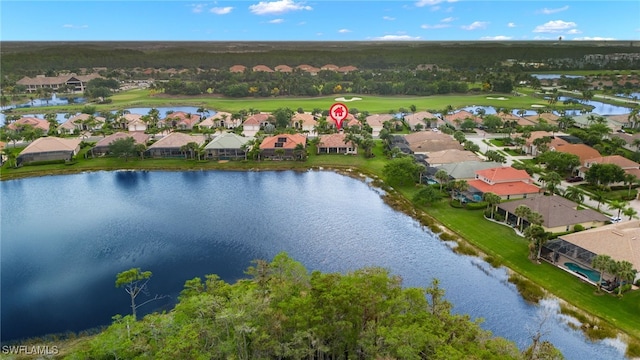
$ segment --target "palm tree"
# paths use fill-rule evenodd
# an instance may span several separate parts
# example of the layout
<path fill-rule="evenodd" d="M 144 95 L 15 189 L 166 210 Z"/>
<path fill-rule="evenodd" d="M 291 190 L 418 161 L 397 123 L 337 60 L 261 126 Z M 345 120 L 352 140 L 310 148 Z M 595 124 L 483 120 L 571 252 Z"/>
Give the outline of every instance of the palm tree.
<path fill-rule="evenodd" d="M 529 258 L 532 260 L 536 260 L 540 258 L 541 249 L 544 244 L 549 238 L 549 233 L 544 230 L 541 225 L 531 225 L 524 231 L 524 235 L 529 241 Z"/>
<path fill-rule="evenodd" d="M 549 191 L 552 195 L 554 194 L 556 190 L 558 185 L 562 182 L 562 178 L 557 172 L 551 171 L 541 177 L 541 180 L 545 182 L 545 186 L 544 188 Z"/>
<path fill-rule="evenodd" d="M 522 219 L 528 217 L 532 210 L 527 206 L 525 205 L 520 205 L 514 210 L 514 214 L 518 217 L 517 220 L 516 226 L 520 227 L 520 232 L 522 232 L 522 229 L 523 223 Z"/>
<path fill-rule="evenodd" d="M 544 219 L 542 215 L 540 213 L 532 211 L 526 218 L 530 225 L 542 225 L 544 221 Z"/>
<path fill-rule="evenodd" d="M 597 202 L 597 211 L 600 211 L 600 206 L 606 199 L 606 193 L 602 190 L 600 189 L 596 189 L 592 194 L 592 199 Z"/>
<path fill-rule="evenodd" d="M 638 216 L 637 217 L 638 212 L 632 207 L 628 207 L 623 210 L 622 213 L 624 216 L 628 216 L 630 221 L 632 218 L 636 218 L 637 220 Z"/>
<path fill-rule="evenodd" d="M 483 194 L 483 200 L 487 202 L 488 204 L 488 209 L 490 206 L 491 210 L 491 218 L 493 219 L 494 215 L 494 211 L 497 204 L 501 203 L 501 197 L 496 194 L 491 192 L 488 192 Z"/>
<path fill-rule="evenodd" d="M 628 198 L 630 198 L 631 194 L 631 189 L 633 185 L 637 183 L 638 179 L 635 175 L 629 173 L 625 173 L 623 176 L 623 180 L 625 184 L 628 184 Z"/>
<path fill-rule="evenodd" d="M 564 193 L 565 198 L 578 203 L 579 204 L 581 204 L 584 200 L 584 195 L 580 189 L 576 187 L 572 186 L 568 186 L 570 187 L 567 187 Z"/>
<path fill-rule="evenodd" d="M 438 169 L 434 175 L 434 176 L 438 181 L 440 185 L 440 191 L 442 191 L 443 185 L 449 181 L 449 176 L 447 172 L 445 170 L 441 169 L 439 171 Z"/>
<path fill-rule="evenodd" d="M 451 194 L 452 198 L 452 202 L 454 199 L 456 194 L 458 195 L 463 192 L 467 190 L 469 187 L 469 183 L 465 180 L 455 180 L 452 185 Z"/>
<path fill-rule="evenodd" d="M 600 272 L 599 280 L 597 286 L 598 291 L 601 291 L 601 286 L 603 275 L 606 270 L 610 268 L 610 264 L 613 260 L 609 255 L 599 254 L 593 258 L 592 263 L 592 267 Z"/>
<path fill-rule="evenodd" d="M 622 282 L 626 281 L 627 282 L 632 282 L 635 278 L 637 270 L 633 269 L 633 264 L 628 261 L 624 260 L 622 261 L 616 262 L 616 271 L 615 273 L 618 278 L 620 282 L 618 289 L 618 295 L 621 296 L 622 292 Z"/>
<path fill-rule="evenodd" d="M 612 200 L 610 204 L 610 208 L 618 211 L 617 214 L 617 218 L 619 218 L 622 211 L 623 210 L 627 207 L 628 204 L 629 203 L 618 200 Z"/>

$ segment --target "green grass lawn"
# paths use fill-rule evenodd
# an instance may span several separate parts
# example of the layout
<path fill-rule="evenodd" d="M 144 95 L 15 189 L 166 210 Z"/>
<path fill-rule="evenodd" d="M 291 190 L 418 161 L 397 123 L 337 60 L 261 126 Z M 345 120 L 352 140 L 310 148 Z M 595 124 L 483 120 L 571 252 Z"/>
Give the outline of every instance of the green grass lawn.
<path fill-rule="evenodd" d="M 501 259 L 504 265 L 521 274 L 558 297 L 600 318 L 635 337 L 640 339 L 640 291 L 636 291 L 625 294 L 621 299 L 610 295 L 595 295 L 593 286 L 582 282 L 574 276 L 550 264 L 544 262 L 537 264 L 529 260 L 527 256 L 528 252 L 527 242 L 524 238 L 517 236 L 511 228 L 495 224 L 485 220 L 481 210 L 472 211 L 452 208 L 446 201 L 433 206 L 425 210 L 446 226 L 476 246 L 485 253 L 493 257 Z"/>

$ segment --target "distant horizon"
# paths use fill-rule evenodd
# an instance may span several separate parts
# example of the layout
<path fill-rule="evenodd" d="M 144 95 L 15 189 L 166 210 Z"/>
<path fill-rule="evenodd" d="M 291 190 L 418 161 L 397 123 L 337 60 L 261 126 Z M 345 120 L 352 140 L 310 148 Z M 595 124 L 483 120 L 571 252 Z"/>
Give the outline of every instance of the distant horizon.
<path fill-rule="evenodd" d="M 487 1 L 447 0 L 378 1 L 284 0 L 269 1 L 253 0 L 203 2 L 190 0 L 144 1 L 69 0 L 65 1 L 3 0 L 0 4 L 0 41 L 57 42 L 101 41 L 105 42 L 139 41 L 182 42 L 186 41 L 203 42 L 414 42 L 539 42 L 615 41 L 640 41 L 640 1 L 615 0 L 515 1 L 491 0 Z M 613 21 L 602 14 L 616 15 Z"/>

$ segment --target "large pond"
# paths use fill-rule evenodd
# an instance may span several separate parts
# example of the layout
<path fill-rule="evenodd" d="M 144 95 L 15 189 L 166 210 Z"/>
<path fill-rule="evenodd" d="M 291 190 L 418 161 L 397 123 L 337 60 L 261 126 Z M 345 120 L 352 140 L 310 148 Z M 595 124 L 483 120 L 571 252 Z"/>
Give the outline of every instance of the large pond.
<path fill-rule="evenodd" d="M 541 307 L 527 304 L 508 281 L 505 269 L 494 269 L 480 259 L 455 254 L 449 246 L 409 217 L 388 207 L 382 200 L 379 192 L 362 181 L 330 172 L 228 172 L 206 171 L 182 172 L 137 172 L 120 171 L 88 173 L 6 181 L 1 182 L 1 310 L 3 341 L 54 332 L 76 331 L 109 323 L 112 315 L 129 313 L 127 293 L 114 287 L 115 274 L 134 266 L 154 273 L 150 285 L 152 293 L 167 294 L 173 299 L 144 307 L 148 311 L 170 308 L 186 280 L 215 272 L 230 283 L 243 277 L 243 272 L 256 258 L 269 259 L 284 250 L 311 270 L 342 272 L 366 266 L 382 266 L 403 277 L 405 286 L 428 286 L 433 278 L 439 278 L 456 312 L 484 319 L 483 327 L 511 340 L 524 349 L 544 318 L 545 339 L 550 340 L 570 359 L 615 359 L 623 357 L 624 344 L 615 340 L 593 343 L 585 339 L 581 332 L 570 329 L 554 301 L 545 301 Z"/>

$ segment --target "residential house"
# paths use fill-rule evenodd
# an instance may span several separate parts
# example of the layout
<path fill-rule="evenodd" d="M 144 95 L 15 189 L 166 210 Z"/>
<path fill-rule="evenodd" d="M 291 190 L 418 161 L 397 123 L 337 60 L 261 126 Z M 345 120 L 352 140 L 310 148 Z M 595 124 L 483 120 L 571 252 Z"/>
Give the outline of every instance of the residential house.
<path fill-rule="evenodd" d="M 440 151 L 456 149 L 462 151 L 464 147 L 450 135 L 434 131 L 426 131 L 424 132 L 417 132 L 408 134 L 404 136 L 409 146 L 413 153 L 424 154 Z"/>
<path fill-rule="evenodd" d="M 397 119 L 391 114 L 374 114 L 366 117 L 366 122 L 372 129 L 372 137 L 377 138 L 384 127 L 384 123 L 387 121 L 391 121 L 395 122 Z"/>
<path fill-rule="evenodd" d="M 388 140 L 387 140 L 389 144 L 389 148 L 392 150 L 395 148 L 399 149 L 402 153 L 409 154 L 414 154 L 413 150 L 410 147 L 408 142 L 405 137 L 406 136 L 400 135 L 390 135 Z"/>
<path fill-rule="evenodd" d="M 258 132 L 267 124 L 271 121 L 271 115 L 266 113 L 261 113 L 252 115 L 245 120 L 242 124 L 243 128 L 243 135 L 247 137 L 255 137 Z"/>
<path fill-rule="evenodd" d="M 254 72 L 264 72 L 271 73 L 275 71 L 265 65 L 257 65 L 252 68 L 253 73 Z"/>
<path fill-rule="evenodd" d="M 77 155 L 80 150 L 81 139 L 77 138 L 40 137 L 34 141 L 21 151 L 17 158 L 17 165 L 27 164 L 31 162 L 63 160 L 68 161 L 72 160 L 75 155 Z"/>
<path fill-rule="evenodd" d="M 587 230 L 560 236 L 556 239 L 548 241 L 542 248 L 542 258 L 571 273 L 595 285 L 599 280 L 599 270 L 593 268 L 593 259 L 598 255 L 607 255 L 616 261 L 627 261 L 631 263 L 634 269 L 638 271 L 633 282 L 640 280 L 640 219 L 611 224 Z M 608 290 L 613 290 L 616 286 L 614 279 L 616 274 L 611 274 L 605 271 L 605 280 L 603 287 Z"/>
<path fill-rule="evenodd" d="M 515 215 L 515 210 L 518 206 L 523 205 L 527 206 L 532 211 L 538 213 L 542 216 L 543 222 L 541 225 L 547 232 L 557 233 L 561 232 L 574 231 L 576 224 L 586 229 L 605 225 L 609 221 L 608 217 L 599 212 L 589 208 L 582 208 L 579 204 L 560 196 L 548 196 L 541 194 L 537 194 L 526 198 L 502 203 L 497 206 L 498 213 L 502 214 L 507 222 L 513 225 L 518 223 L 517 215 Z M 526 219 L 524 219 L 526 227 Z"/>
<path fill-rule="evenodd" d="M 444 121 L 440 119 L 435 115 L 429 112 L 425 111 L 422 111 L 414 113 L 408 114 L 404 116 L 404 121 L 409 127 L 412 131 L 416 131 L 418 125 L 421 125 L 423 129 L 439 128 L 438 127 L 444 124 Z"/>
<path fill-rule="evenodd" d="M 583 166 L 579 170 L 579 176 L 584 177 L 589 168 L 594 164 L 613 164 L 617 165 L 623 169 L 625 173 L 633 175 L 640 180 L 640 164 L 624 157 L 619 155 L 613 155 L 611 156 L 597 157 L 584 161 Z"/>
<path fill-rule="evenodd" d="M 317 154 L 350 154 L 357 155 L 357 146 L 351 141 L 346 140 L 347 136 L 343 133 L 334 133 L 336 134 L 321 135 L 319 141 L 317 149 Z"/>
<path fill-rule="evenodd" d="M 306 113 L 295 113 L 292 117 L 291 121 L 292 125 L 297 131 L 305 133 L 310 137 L 316 137 L 317 135 L 316 128 L 317 122 L 315 118 L 312 114 Z"/>
<path fill-rule="evenodd" d="M 622 139 L 625 143 L 624 147 L 629 150 L 634 152 L 640 150 L 640 133 L 629 134 L 627 133 L 612 133 L 607 136 L 611 139 L 616 139 L 614 138 Z"/>
<path fill-rule="evenodd" d="M 286 65 L 279 65 L 274 68 L 276 70 L 274 71 L 286 73 L 291 73 L 293 70 L 290 66 Z"/>
<path fill-rule="evenodd" d="M 198 126 L 201 128 L 224 128 L 231 129 L 242 125 L 240 118 L 233 118 L 231 113 L 225 112 L 216 112 L 214 115 L 207 118 L 199 123 Z"/>
<path fill-rule="evenodd" d="M 99 74 L 80 75 L 72 74 L 67 74 L 54 77 L 47 77 L 43 75 L 36 76 L 35 78 L 28 77 L 26 76 L 16 82 L 16 84 L 25 86 L 28 93 L 34 93 L 43 88 L 49 88 L 55 91 L 65 86 L 72 91 L 77 92 L 84 92 L 87 84 L 91 79 L 102 78 Z"/>
<path fill-rule="evenodd" d="M 247 144 L 253 140 L 253 137 L 245 137 L 229 132 L 223 132 L 208 143 L 204 149 L 206 158 L 216 160 L 233 160 L 246 159 L 246 154 L 249 149 Z"/>
<path fill-rule="evenodd" d="M 523 152 L 528 155 L 535 156 L 539 155 L 540 151 L 538 150 L 538 146 L 535 144 L 536 140 L 541 138 L 548 137 L 550 141 L 547 145 L 549 150 L 555 150 L 559 146 L 570 144 L 567 141 L 558 137 L 555 137 L 553 133 L 545 131 L 534 131 L 530 133 L 530 137 L 525 139 L 525 143 L 522 148 Z"/>
<path fill-rule="evenodd" d="M 41 129 L 45 134 L 49 132 L 50 127 L 50 123 L 46 120 L 33 117 L 21 117 L 21 118 L 8 124 L 6 127 L 11 130 L 18 131 L 26 125 L 30 126 L 36 129 Z"/>
<path fill-rule="evenodd" d="M 323 66 L 322 65 L 320 69 L 322 70 L 333 71 L 338 71 L 339 69 L 340 68 L 336 65 L 332 64 L 327 64 Z"/>
<path fill-rule="evenodd" d="M 320 70 L 320 69 L 307 64 L 301 64 L 296 67 L 298 70 L 309 73 L 311 75 L 317 75 Z"/>
<path fill-rule="evenodd" d="M 229 71 L 232 73 L 240 73 L 244 72 L 247 68 L 246 66 L 242 65 L 234 65 L 229 68 Z"/>
<path fill-rule="evenodd" d="M 617 131 L 624 128 L 633 128 L 634 126 L 633 122 L 631 121 L 630 120 L 629 113 L 626 114 L 610 115 L 605 116 L 607 122 L 613 129 Z"/>
<path fill-rule="evenodd" d="M 127 127 L 128 131 L 133 132 L 142 132 L 146 131 L 148 127 L 146 122 L 142 120 L 142 116 L 134 116 L 139 114 L 126 114 L 129 115 L 134 115 L 127 123 Z"/>
<path fill-rule="evenodd" d="M 482 161 L 482 159 L 474 153 L 470 151 L 465 150 L 453 149 L 448 149 L 446 150 L 430 152 L 426 153 L 426 163 L 431 167 L 436 167 L 445 164 L 455 163 L 467 161 Z"/>
<path fill-rule="evenodd" d="M 428 172 L 433 175 L 439 170 L 442 170 L 446 172 L 451 180 L 471 180 L 475 179 L 477 171 L 482 170 L 504 166 L 500 163 L 491 161 L 480 161 L 474 160 L 472 161 L 465 161 L 442 164 L 432 168 L 428 169 Z M 438 180 L 432 176 L 432 180 Z"/>
<path fill-rule="evenodd" d="M 109 145 L 113 142 L 117 140 L 129 138 L 133 138 L 135 144 L 144 144 L 148 141 L 150 136 L 142 132 L 134 132 L 130 133 L 120 132 L 116 132 L 116 133 L 109 135 L 102 139 L 98 141 L 95 145 L 90 151 L 92 156 L 99 156 L 107 154 L 109 151 Z"/>
<path fill-rule="evenodd" d="M 202 146 L 206 140 L 205 136 L 199 134 L 193 135 L 177 132 L 172 132 L 148 147 L 147 156 L 159 158 L 162 157 L 183 157 L 187 155 L 180 149 L 185 145 L 192 142 L 196 143 L 198 146 Z"/>
<path fill-rule="evenodd" d="M 481 200 L 483 194 L 489 192 L 493 193 L 499 196 L 503 199 L 508 199 L 525 198 L 530 195 L 536 194 L 540 192 L 539 188 L 533 184 L 533 180 L 525 170 L 518 170 L 510 167 L 499 167 L 476 171 L 476 178 L 468 182 L 469 188 L 468 192 L 472 195 L 473 200 Z"/>
<path fill-rule="evenodd" d="M 354 66 L 348 65 L 349 66 L 344 66 L 339 68 L 337 71 L 341 73 L 346 74 L 351 72 L 358 71 L 358 68 Z"/>
<path fill-rule="evenodd" d="M 306 136 L 301 134 L 281 134 L 264 138 L 260 145 L 260 155 L 261 159 L 282 160 L 294 160 L 299 156 L 296 149 L 300 144 L 304 150 L 306 148 Z"/>
<path fill-rule="evenodd" d="M 199 123 L 201 116 L 198 114 L 187 113 L 182 111 L 176 111 L 166 115 L 165 119 L 161 120 L 160 119 L 160 123 L 165 126 L 182 130 L 191 130 L 195 125 Z"/>
<path fill-rule="evenodd" d="M 82 132 L 86 131 L 91 132 L 101 129 L 104 124 L 106 119 L 103 117 L 86 114 L 78 114 L 78 115 L 71 117 L 68 119 L 58 127 L 58 133 L 60 134 Z"/>
<path fill-rule="evenodd" d="M 575 155 L 579 157 L 581 163 L 584 163 L 586 160 L 594 158 L 601 157 L 601 154 L 595 149 L 585 144 L 569 144 L 571 143 L 562 145 L 556 146 L 551 150 L 555 151 L 567 153 Z"/>
<path fill-rule="evenodd" d="M 536 124 L 543 122 L 545 122 L 552 125 L 557 125 L 558 123 L 559 116 L 550 112 L 546 112 L 542 113 L 533 115 L 528 115 L 523 117 L 524 119 Z"/>
<path fill-rule="evenodd" d="M 460 125 L 466 120 L 468 119 L 474 122 L 477 126 L 481 124 L 483 119 L 466 110 L 462 110 L 451 114 L 449 114 L 444 117 L 444 121 L 450 125 L 455 127 L 456 129 L 460 129 Z"/>

